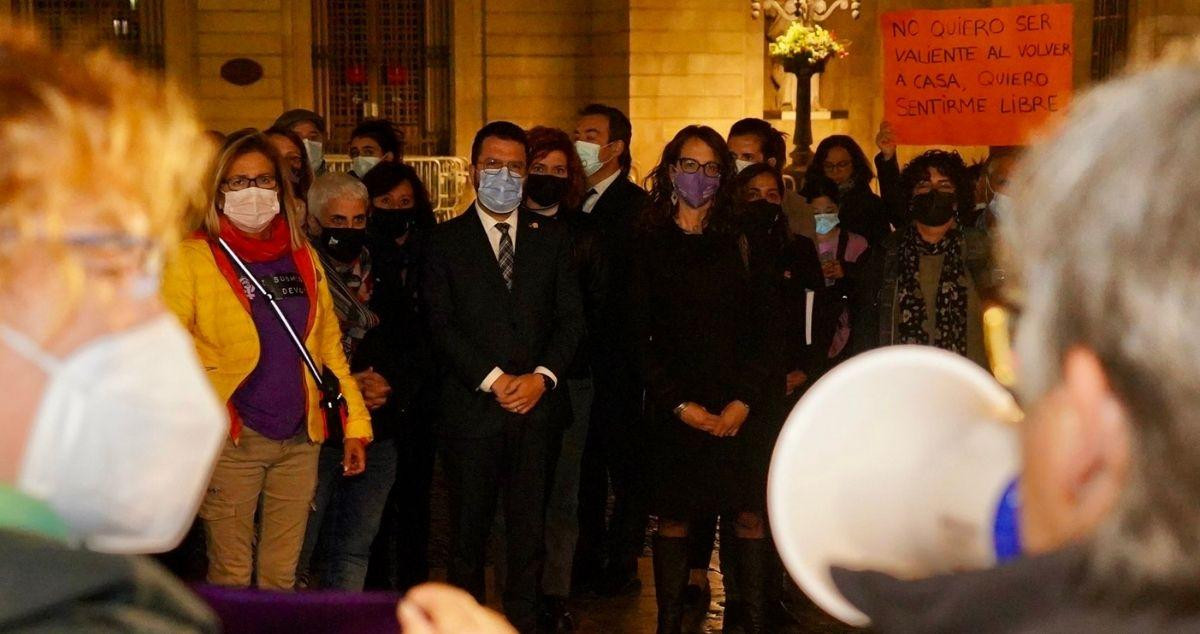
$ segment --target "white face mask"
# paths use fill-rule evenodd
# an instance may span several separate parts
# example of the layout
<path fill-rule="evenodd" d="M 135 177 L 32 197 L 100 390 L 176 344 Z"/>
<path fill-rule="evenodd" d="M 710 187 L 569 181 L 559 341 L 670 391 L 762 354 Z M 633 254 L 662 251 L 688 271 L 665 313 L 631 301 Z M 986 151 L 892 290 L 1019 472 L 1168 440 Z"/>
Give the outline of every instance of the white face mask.
<path fill-rule="evenodd" d="M 366 175 L 371 169 L 381 162 L 381 158 L 377 157 L 363 156 L 359 156 L 352 159 L 352 170 L 360 179 Z"/>
<path fill-rule="evenodd" d="M 177 545 L 190 526 L 229 428 L 228 418 L 199 365 L 192 340 L 172 315 L 166 314 L 128 330 L 96 339 L 59 361 L 23 334 L 0 323 L 0 336 L 8 346 L 43 369 L 48 378 L 18 473 L 17 487 L 22 492 L 47 503 L 68 525 L 74 538 L 93 551 L 128 554 L 164 552 Z"/>
<path fill-rule="evenodd" d="M 280 212 L 279 194 L 275 191 L 256 187 L 250 187 L 242 190 L 228 192 L 224 193 L 224 201 L 223 212 L 236 227 L 248 233 L 256 233 L 266 228 Z"/>
<path fill-rule="evenodd" d="M 605 147 L 598 144 L 581 140 L 577 140 L 574 144 L 578 155 L 582 164 L 586 175 L 591 176 L 598 172 L 609 161 L 602 161 L 599 156 L 601 150 Z M 609 160 L 616 157 L 611 157 Z"/>
<path fill-rule="evenodd" d="M 737 172 L 739 173 L 756 163 L 752 161 L 748 161 L 741 159 L 735 159 L 735 164 Z"/>
<path fill-rule="evenodd" d="M 319 169 L 324 160 L 323 153 L 323 143 L 307 139 L 303 139 L 304 144 L 310 167 L 315 171 Z"/>

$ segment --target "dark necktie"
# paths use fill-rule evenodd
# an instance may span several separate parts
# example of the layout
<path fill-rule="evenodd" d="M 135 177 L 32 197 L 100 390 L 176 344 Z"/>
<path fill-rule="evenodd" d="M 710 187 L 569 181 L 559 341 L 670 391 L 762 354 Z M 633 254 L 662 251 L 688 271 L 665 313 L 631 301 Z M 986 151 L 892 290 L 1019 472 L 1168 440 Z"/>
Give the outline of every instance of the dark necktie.
<path fill-rule="evenodd" d="M 512 240 L 509 233 L 510 225 L 506 223 L 499 223 L 494 226 L 501 234 L 499 244 L 498 262 L 507 288 L 511 291 L 513 286 L 514 266 L 514 249 Z"/>

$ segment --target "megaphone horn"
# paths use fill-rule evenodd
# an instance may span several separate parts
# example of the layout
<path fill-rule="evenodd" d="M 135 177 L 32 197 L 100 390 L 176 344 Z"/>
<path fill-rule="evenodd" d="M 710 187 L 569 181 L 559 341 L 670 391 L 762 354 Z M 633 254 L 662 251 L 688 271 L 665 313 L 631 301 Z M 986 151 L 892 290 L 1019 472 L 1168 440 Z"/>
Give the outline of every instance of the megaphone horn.
<path fill-rule="evenodd" d="M 865 626 L 870 620 L 839 593 L 829 573 L 832 566 L 876 570 L 907 579 L 991 566 L 997 561 L 994 533 L 999 502 L 1020 468 L 1015 424 L 1022 414 L 1011 394 L 983 369 L 959 355 L 927 346 L 895 346 L 865 353 L 844 362 L 815 384 L 794 408 L 783 427 L 772 456 L 768 485 L 768 508 L 773 536 L 788 572 L 810 598 L 830 614 L 851 625 Z"/>

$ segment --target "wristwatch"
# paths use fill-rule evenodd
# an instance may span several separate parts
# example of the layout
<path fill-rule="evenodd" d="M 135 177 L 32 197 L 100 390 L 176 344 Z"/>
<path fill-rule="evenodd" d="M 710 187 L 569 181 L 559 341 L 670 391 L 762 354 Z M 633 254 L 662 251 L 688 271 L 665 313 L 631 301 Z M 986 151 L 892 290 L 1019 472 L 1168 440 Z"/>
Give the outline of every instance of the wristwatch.
<path fill-rule="evenodd" d="M 688 402 L 680 402 L 673 410 L 673 415 L 678 418 L 686 409 L 690 403 Z"/>

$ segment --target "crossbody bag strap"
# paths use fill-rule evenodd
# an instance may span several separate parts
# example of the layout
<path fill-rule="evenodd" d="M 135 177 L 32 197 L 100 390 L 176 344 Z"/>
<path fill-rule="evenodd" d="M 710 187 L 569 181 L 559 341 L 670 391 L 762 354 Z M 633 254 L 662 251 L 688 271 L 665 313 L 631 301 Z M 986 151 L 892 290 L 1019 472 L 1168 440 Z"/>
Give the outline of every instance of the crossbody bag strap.
<path fill-rule="evenodd" d="M 322 385 L 324 384 L 321 372 L 316 365 L 314 360 L 286 317 L 273 294 L 268 291 L 235 253 L 223 238 L 218 238 L 218 242 L 227 256 L 249 279 L 254 286 L 266 299 L 296 347 L 317 384 Z"/>

